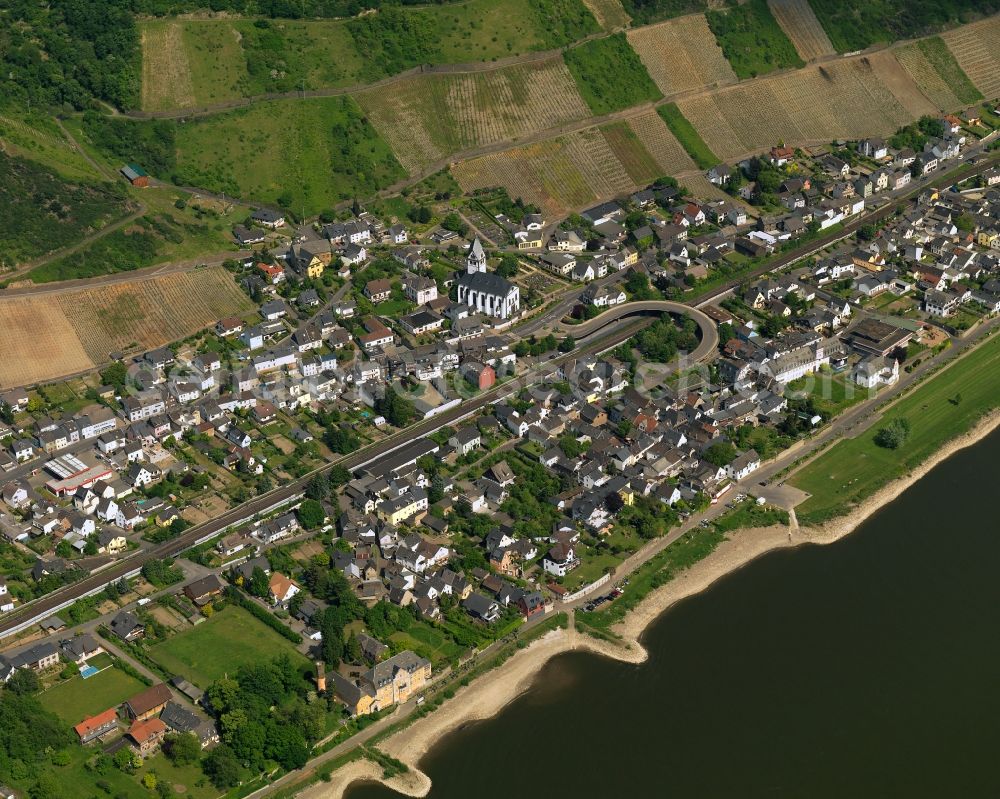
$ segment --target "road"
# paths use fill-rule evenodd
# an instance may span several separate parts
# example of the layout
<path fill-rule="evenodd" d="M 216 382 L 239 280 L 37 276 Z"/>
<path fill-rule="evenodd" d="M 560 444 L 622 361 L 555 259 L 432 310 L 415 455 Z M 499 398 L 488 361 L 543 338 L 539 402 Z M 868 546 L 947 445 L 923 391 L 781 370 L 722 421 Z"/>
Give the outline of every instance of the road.
<path fill-rule="evenodd" d="M 211 535 L 280 503 L 295 498 L 313 476 L 314 472 L 229 511 L 218 518 L 192 528 L 174 540 L 137 554 L 97 575 L 90 576 L 73 585 L 22 606 L 4 617 L 0 623 L 0 639 L 30 619 L 39 619 L 65 602 L 101 588 L 109 582 L 139 568 L 150 559 L 176 556 L 205 536 Z M 512 390 L 509 384 L 502 384 L 450 410 L 398 432 L 383 441 L 336 460 L 316 471 L 326 471 L 338 464 L 351 469 L 393 450 L 410 440 L 425 435 L 461 419 L 481 408 L 498 400 Z M 822 237 L 781 256 L 752 273 L 758 275 L 782 267 L 847 235 L 861 225 L 887 217 L 909 197 L 923 189 L 919 185 L 909 194 L 888 205 L 849 224 L 842 230 Z M 553 366 L 577 358 L 582 354 L 611 348 L 630 337 L 644 322 L 638 321 L 611 334 L 594 333 L 600 338 L 580 337 L 576 350 L 547 362 Z M 999 152 L 975 166 L 966 165 L 938 179 L 946 178 L 949 183 L 982 171 L 1000 159 Z M 700 306 L 726 293 L 748 277 L 743 276 L 697 299 Z M 563 306 L 576 301 L 576 297 L 570 295 L 540 317 L 551 321 Z M 859 413 L 865 403 L 841 417 L 832 428 L 839 430 Z M 963 351 L 979 337 L 974 335 L 954 349 Z M 686 313 L 693 313 L 691 307 L 677 304 Z M 523 326 L 517 332 L 526 333 Z M 901 380 L 904 387 L 909 381 Z"/>
<path fill-rule="evenodd" d="M 100 572 L 24 605 L 5 615 L 0 623 L 0 640 L 30 621 L 41 619 L 66 603 L 101 589 L 109 583 L 137 570 L 149 560 L 175 557 L 204 537 L 213 535 L 282 503 L 291 501 L 298 497 L 315 474 L 340 466 L 353 469 L 390 452 L 408 442 L 453 423 L 525 386 L 525 377 L 517 380 L 503 383 L 449 410 L 399 431 L 381 441 L 339 458 L 316 470 L 224 513 L 215 519 L 193 527 L 172 540 L 138 552 Z M 575 351 L 544 361 L 544 367 L 553 367 L 579 357 L 583 354 L 611 348 L 628 339 L 635 331 L 651 321 L 651 317 L 635 320 L 623 317 L 619 328 L 613 334 L 603 330 L 581 339 Z M 534 379 L 551 370 L 547 368 L 535 373 Z"/>

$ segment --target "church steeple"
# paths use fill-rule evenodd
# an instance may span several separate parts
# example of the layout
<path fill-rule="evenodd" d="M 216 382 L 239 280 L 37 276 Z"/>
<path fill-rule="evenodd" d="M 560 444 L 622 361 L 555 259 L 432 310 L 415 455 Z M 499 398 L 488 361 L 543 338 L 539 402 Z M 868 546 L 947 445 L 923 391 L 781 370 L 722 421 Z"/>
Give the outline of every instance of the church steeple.
<path fill-rule="evenodd" d="M 467 260 L 467 273 L 471 274 L 479 272 L 485 273 L 487 270 L 487 261 L 485 253 L 478 237 L 476 237 L 470 248 Z"/>

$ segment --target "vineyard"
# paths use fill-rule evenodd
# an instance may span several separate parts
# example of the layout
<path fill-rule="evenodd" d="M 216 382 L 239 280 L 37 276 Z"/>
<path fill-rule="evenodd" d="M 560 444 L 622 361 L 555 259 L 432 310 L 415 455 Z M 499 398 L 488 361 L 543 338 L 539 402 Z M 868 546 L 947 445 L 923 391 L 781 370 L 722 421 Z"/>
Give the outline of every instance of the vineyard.
<path fill-rule="evenodd" d="M 0 360 L 0 389 L 30 384 L 89 369 L 94 365 L 84 349 L 72 325 L 61 311 L 55 298 L 25 298 L 0 299 L 0 349 L 5 354 Z"/>
<path fill-rule="evenodd" d="M 464 191 L 499 186 L 506 188 L 510 196 L 539 205 L 548 215 L 558 216 L 583 208 L 602 198 L 609 198 L 634 191 L 641 183 L 633 179 L 602 131 L 591 128 L 568 135 L 484 156 L 454 165 L 451 170 Z M 631 149 L 631 169 L 642 171 L 636 149 Z"/>
<path fill-rule="evenodd" d="M 736 82 L 736 76 L 722 52 L 703 15 L 692 15 L 671 20 L 659 24 L 631 30 L 627 34 L 628 42 L 638 54 L 650 75 L 663 94 L 668 96 L 677 92 Z"/>
<path fill-rule="evenodd" d="M 956 110 L 961 104 L 950 86 L 944 80 L 925 55 L 917 42 L 896 49 L 895 53 L 897 60 L 927 97 L 941 110 Z"/>
<path fill-rule="evenodd" d="M 666 125 L 661 116 L 656 111 L 650 111 L 629 119 L 628 126 L 657 163 L 661 175 L 672 175 L 696 168 L 694 163 Z"/>
<path fill-rule="evenodd" d="M 942 37 L 961 68 L 975 86 L 990 101 L 1000 98 L 1000 17 L 994 17 L 974 24 L 964 26 L 943 34 Z"/>
<path fill-rule="evenodd" d="M 143 109 L 152 111 L 193 106 L 195 99 L 190 67 L 183 40 L 182 22 L 170 21 L 143 26 L 141 33 L 142 55 L 142 72 L 141 105 Z"/>
<path fill-rule="evenodd" d="M 826 33 L 820 24 L 807 0 L 768 0 L 768 4 L 775 19 L 791 40 L 802 59 L 808 62 L 822 56 L 832 55 L 835 51 Z"/>
<path fill-rule="evenodd" d="M 150 279 L 27 297 L 13 297 L 0 300 L 0 344 L 6 356 L 0 361 L 0 387 L 29 384 L 61 377 L 88 369 L 107 360 L 112 351 L 143 351 L 192 334 L 208 326 L 223 316 L 244 314 L 255 306 L 238 287 L 230 274 L 221 268 L 209 268 L 191 272 L 177 273 Z"/>
<path fill-rule="evenodd" d="M 884 53 L 885 58 L 865 57 L 810 67 L 766 80 L 753 81 L 699 97 L 679 101 L 678 106 L 716 155 L 724 159 L 762 150 L 781 142 L 786 144 L 829 141 L 838 138 L 854 138 L 887 134 L 912 121 L 921 96 L 916 88 L 900 102 L 883 79 L 887 77 L 895 84 L 898 78 L 888 67 L 889 53 Z M 929 109 L 930 105 L 924 98 L 923 105 Z"/>
<path fill-rule="evenodd" d="M 602 128 L 601 133 L 633 182 L 642 186 L 650 184 L 657 178 L 667 174 L 644 146 L 638 136 L 626 122 L 619 122 Z"/>
<path fill-rule="evenodd" d="M 584 0 L 584 4 L 591 12 L 601 27 L 607 31 L 611 31 L 628 26 L 631 21 L 620 0 Z"/>
<path fill-rule="evenodd" d="M 576 84 L 560 57 L 543 61 L 477 73 L 416 76 L 389 86 L 359 93 L 356 98 L 375 127 L 389 143 L 404 167 L 413 172 L 459 151 L 516 139 L 525 135 L 587 117 L 590 112 L 576 89 Z"/>

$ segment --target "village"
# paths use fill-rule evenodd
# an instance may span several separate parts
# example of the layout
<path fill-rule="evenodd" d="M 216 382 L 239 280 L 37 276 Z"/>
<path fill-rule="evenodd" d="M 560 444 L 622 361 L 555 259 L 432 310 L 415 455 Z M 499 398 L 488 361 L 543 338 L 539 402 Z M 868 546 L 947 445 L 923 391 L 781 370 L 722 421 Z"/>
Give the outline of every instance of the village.
<path fill-rule="evenodd" d="M 630 590 L 615 572 L 630 555 L 710 507 L 745 508 L 766 492 L 753 476 L 761 465 L 884 389 L 1000 311 L 1000 170 L 994 167 L 959 185 L 935 185 L 936 170 L 983 157 L 974 119 L 946 116 L 922 121 L 907 133 L 920 150 L 872 138 L 809 151 L 777 145 L 753 159 L 709 169 L 704 177 L 730 200 L 697 198 L 671 178 L 557 221 L 516 202 L 460 234 L 437 225 L 417 236 L 397 219 L 380 220 L 357 205 L 340 220 L 293 228 L 276 212 L 260 208 L 233 236 L 256 254 L 227 265 L 259 309 L 255 316 L 221 318 L 212 330 L 106 367 L 81 403 L 65 403 L 54 388 L 8 390 L 1 397 L 2 484 L 0 612 L 7 614 L 109 567 L 143 556 L 142 569 L 21 628 L 0 659 L 0 679 L 33 689 L 115 776 L 200 784 L 198 796 L 232 786 L 262 769 L 262 755 L 288 769 L 302 767 L 312 748 L 350 735 L 362 720 L 414 699 L 481 653 L 583 599 L 611 603 Z M 304 489 L 208 535 L 177 559 L 156 556 L 170 541 L 293 480 Z M 294 736 L 271 724 L 258 730 L 244 716 L 265 695 L 281 706 Z M 902 211 L 832 235 L 913 190 Z M 647 302 L 654 317 L 634 329 L 614 313 Z M 785 251 L 822 240 L 816 251 L 773 268 Z M 348 469 L 339 460 L 367 447 L 378 454 Z M 405 435 L 410 424 L 447 418 L 426 435 Z M 192 748 L 215 752 L 196 775 Z"/>

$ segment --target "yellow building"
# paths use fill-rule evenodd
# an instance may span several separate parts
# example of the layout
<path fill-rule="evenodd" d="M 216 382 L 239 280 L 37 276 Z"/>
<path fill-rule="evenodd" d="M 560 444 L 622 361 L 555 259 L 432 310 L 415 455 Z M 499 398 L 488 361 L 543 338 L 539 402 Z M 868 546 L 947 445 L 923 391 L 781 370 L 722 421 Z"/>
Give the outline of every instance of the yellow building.
<path fill-rule="evenodd" d="M 375 665 L 355 682 L 335 672 L 329 675 L 336 695 L 347 707 L 353 717 L 378 712 L 392 705 L 404 703 L 427 684 L 432 672 L 430 660 L 419 657 L 409 649 Z"/>
<path fill-rule="evenodd" d="M 376 509 L 378 517 L 392 525 L 396 525 L 428 509 L 428 498 L 426 492 L 421 489 L 414 489 L 401 496 L 380 502 Z"/>
<path fill-rule="evenodd" d="M 984 229 L 979 232 L 977 240 L 979 245 L 985 247 L 997 247 L 1000 236 L 997 231 Z"/>

